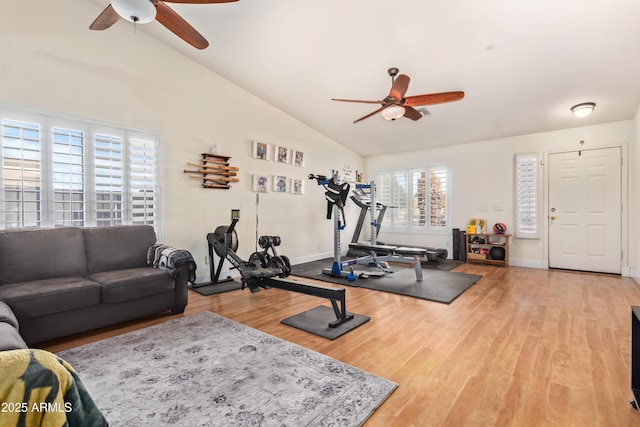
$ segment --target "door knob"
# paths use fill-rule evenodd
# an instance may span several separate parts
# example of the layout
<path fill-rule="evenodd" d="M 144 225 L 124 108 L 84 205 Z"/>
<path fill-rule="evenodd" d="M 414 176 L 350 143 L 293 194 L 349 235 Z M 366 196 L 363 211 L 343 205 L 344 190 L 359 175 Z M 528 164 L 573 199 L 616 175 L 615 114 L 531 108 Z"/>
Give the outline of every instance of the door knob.
<path fill-rule="evenodd" d="M 557 218 L 554 216 L 550 216 L 551 221 L 552 220 L 555 220 Z"/>

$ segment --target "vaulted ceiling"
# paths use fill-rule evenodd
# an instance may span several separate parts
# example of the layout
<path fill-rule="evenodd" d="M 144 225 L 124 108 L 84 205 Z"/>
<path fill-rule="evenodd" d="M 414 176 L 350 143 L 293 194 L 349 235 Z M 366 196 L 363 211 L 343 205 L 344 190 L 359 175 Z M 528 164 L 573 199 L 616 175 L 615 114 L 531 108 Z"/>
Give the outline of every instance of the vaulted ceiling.
<path fill-rule="evenodd" d="M 630 119 L 640 104 L 640 3 L 636 0 L 541 0 L 533 1 L 491 0 L 411 0 L 393 1 L 371 0 L 327 0 L 316 2 L 293 0 L 240 0 L 234 3 L 201 5 L 168 3 L 211 43 L 206 50 L 194 49 L 156 22 L 138 27 L 311 127 L 364 156 L 385 154 Z M 428 113 L 416 122 L 405 118 L 389 122 L 377 115 L 353 125 L 352 121 L 376 109 L 378 105 L 334 102 L 331 98 L 379 100 L 388 95 L 392 82 L 386 69 L 396 67 L 412 78 L 406 95 L 451 91 L 465 91 L 462 101 L 428 106 Z M 581 120 L 572 116 L 569 107 L 588 100 L 597 104 L 594 114 Z M 109 0 L 91 0 L 96 6 L 96 16 L 87 16 L 87 27 L 107 4 Z M 130 22 L 120 21 L 115 25 L 132 26 Z"/>

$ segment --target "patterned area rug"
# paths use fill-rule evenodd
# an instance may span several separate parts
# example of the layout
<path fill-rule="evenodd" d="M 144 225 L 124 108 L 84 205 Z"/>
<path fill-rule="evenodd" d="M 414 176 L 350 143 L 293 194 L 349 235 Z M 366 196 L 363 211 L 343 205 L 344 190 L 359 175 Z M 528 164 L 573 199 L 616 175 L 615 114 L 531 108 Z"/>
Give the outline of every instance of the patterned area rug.
<path fill-rule="evenodd" d="M 210 312 L 202 312 L 194 315 L 173 319 L 163 323 L 57 353 L 76 369 L 85 385 L 112 426 L 144 426 L 155 425 L 198 426 L 355 426 L 362 425 L 396 388 L 396 384 L 324 355 L 245 326 Z"/>

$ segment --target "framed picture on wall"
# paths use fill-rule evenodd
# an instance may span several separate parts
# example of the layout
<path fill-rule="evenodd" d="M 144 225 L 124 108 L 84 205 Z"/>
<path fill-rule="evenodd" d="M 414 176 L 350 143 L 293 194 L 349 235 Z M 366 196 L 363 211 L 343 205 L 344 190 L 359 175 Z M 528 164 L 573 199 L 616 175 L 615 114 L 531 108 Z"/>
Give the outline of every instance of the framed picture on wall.
<path fill-rule="evenodd" d="M 273 191 L 276 192 L 287 192 L 287 178 L 284 176 L 274 176 L 273 181 Z"/>
<path fill-rule="evenodd" d="M 270 150 L 270 144 L 257 141 L 252 141 L 252 157 L 258 159 L 265 160 L 269 160 Z"/>
<path fill-rule="evenodd" d="M 276 146 L 274 148 L 274 160 L 281 163 L 289 163 L 289 157 L 290 153 L 288 147 Z"/>
<path fill-rule="evenodd" d="M 296 166 L 304 166 L 304 152 L 296 150 L 292 150 L 292 164 Z"/>
<path fill-rule="evenodd" d="M 300 195 L 304 194 L 304 180 L 300 179 L 294 179 L 291 179 L 290 188 L 291 193 L 293 194 Z"/>
<path fill-rule="evenodd" d="M 264 175 L 260 175 L 254 174 L 252 177 L 252 191 L 260 193 L 265 193 L 269 191 L 269 176 Z"/>

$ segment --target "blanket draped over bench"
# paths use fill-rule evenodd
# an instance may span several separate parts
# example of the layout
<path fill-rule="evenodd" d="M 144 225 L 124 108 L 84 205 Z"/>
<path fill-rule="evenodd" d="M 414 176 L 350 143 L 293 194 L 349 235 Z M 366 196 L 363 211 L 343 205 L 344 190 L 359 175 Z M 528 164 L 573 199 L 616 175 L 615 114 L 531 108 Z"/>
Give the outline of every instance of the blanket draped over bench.
<path fill-rule="evenodd" d="M 3 373 L 0 383 L 0 425 L 8 427 L 29 427 L 34 426 L 55 427 L 68 426 L 97 427 L 108 426 L 107 421 L 91 397 L 74 369 L 65 361 L 53 354 L 44 350 L 31 349 L 0 351 L 0 364 Z"/>

